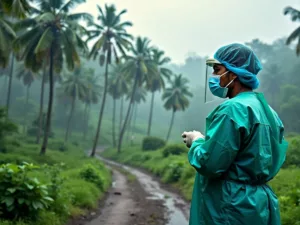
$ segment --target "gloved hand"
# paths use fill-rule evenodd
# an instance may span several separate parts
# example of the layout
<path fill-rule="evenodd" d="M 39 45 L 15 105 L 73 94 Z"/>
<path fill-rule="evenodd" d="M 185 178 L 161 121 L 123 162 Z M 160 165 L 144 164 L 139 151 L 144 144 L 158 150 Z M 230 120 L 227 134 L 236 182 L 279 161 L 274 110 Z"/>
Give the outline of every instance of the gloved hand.
<path fill-rule="evenodd" d="M 184 131 L 182 135 L 183 141 L 189 149 L 191 146 L 193 141 L 197 140 L 199 138 L 204 138 L 204 134 L 203 136 L 202 133 L 198 131 L 192 130 L 194 131 L 185 132 Z"/>

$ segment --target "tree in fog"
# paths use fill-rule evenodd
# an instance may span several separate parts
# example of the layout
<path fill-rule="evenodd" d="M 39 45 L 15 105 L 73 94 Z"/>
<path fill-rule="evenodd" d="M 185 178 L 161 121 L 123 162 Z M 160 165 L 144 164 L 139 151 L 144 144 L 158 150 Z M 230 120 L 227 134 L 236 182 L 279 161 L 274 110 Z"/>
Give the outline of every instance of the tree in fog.
<path fill-rule="evenodd" d="M 112 129 L 112 133 L 113 147 L 117 146 L 116 145 L 116 101 L 121 98 L 122 98 L 122 102 L 123 100 L 123 96 L 128 93 L 129 89 L 129 83 L 124 74 L 122 71 L 122 65 L 116 65 L 113 69 L 110 76 L 109 81 L 108 92 L 111 96 L 113 99 L 113 110 Z M 122 103 L 121 101 L 120 120 L 122 120 L 123 102 Z"/>
<path fill-rule="evenodd" d="M 60 92 L 62 96 L 68 97 L 71 101 L 71 106 L 68 117 L 65 135 L 65 142 L 69 141 L 68 140 L 69 135 L 70 131 L 70 127 L 74 112 L 76 101 L 85 99 L 88 91 L 88 84 L 85 76 L 87 72 L 87 69 L 81 66 L 76 68 L 75 69 L 73 73 L 67 75 L 65 80 L 63 81 L 61 86 L 60 87 Z"/>
<path fill-rule="evenodd" d="M 298 40 L 296 48 L 296 51 L 297 55 L 300 55 L 300 26 L 297 28 L 291 33 L 286 42 L 287 42 L 288 45 L 295 40 Z M 295 21 L 300 22 L 300 11 L 294 8 L 290 7 L 286 7 L 284 11 L 284 13 L 285 15 L 290 14 L 292 19 L 292 21 L 297 22 Z"/>
<path fill-rule="evenodd" d="M 174 79 L 170 81 L 170 87 L 166 89 L 164 93 L 163 94 L 162 99 L 165 101 L 164 106 L 167 110 L 172 110 L 172 115 L 169 128 L 166 139 L 167 142 L 169 139 L 173 125 L 174 121 L 175 113 L 178 111 L 183 111 L 189 106 L 189 102 L 188 97 L 192 97 L 193 95 L 189 90 L 188 83 L 189 81 L 180 74 L 181 75 L 175 75 Z"/>
<path fill-rule="evenodd" d="M 100 78 L 97 74 L 96 76 L 94 69 L 90 69 L 92 68 L 88 69 L 86 79 L 88 88 L 84 99 L 83 100 L 84 105 L 85 103 L 84 112 L 84 124 L 83 135 L 83 139 L 86 140 L 86 136 L 88 132 L 89 119 L 90 115 L 91 104 L 98 104 L 100 99 L 100 97 L 103 91 L 103 87 L 100 84 Z"/>
<path fill-rule="evenodd" d="M 125 76 L 129 77 L 129 79 L 133 82 L 132 91 L 130 98 L 129 104 L 123 125 L 122 126 L 118 142 L 118 152 L 120 152 L 122 146 L 123 136 L 125 132 L 127 123 L 129 119 L 130 113 L 134 102 L 134 98 L 135 92 L 137 88 L 142 86 L 146 82 L 150 82 L 152 76 L 157 76 L 158 71 L 157 66 L 154 62 L 151 57 L 150 50 L 151 52 L 150 40 L 147 38 L 137 37 L 134 47 L 133 45 L 130 50 L 132 55 L 126 57 L 126 61 L 123 69 Z"/>
<path fill-rule="evenodd" d="M 40 71 L 45 61 L 49 66 L 49 97 L 47 115 L 46 128 L 40 154 L 45 154 L 47 146 L 51 123 L 52 110 L 54 91 L 54 73 L 58 73 L 62 70 L 64 62 L 65 62 L 68 69 L 72 71 L 77 66 L 79 66 L 80 62 L 79 50 L 84 52 L 88 51 L 86 44 L 81 38 L 85 34 L 86 30 L 78 23 L 78 19 L 84 19 L 88 21 L 92 21 L 92 17 L 86 13 L 78 13 L 72 14 L 68 12 L 77 5 L 85 1 L 70 0 L 70 1 L 59 0 L 57 1 L 42 1 L 39 5 L 39 9 L 34 9 L 35 15 L 33 18 L 26 19 L 18 22 L 17 27 L 23 31 L 21 35 L 15 40 L 14 45 L 15 50 L 20 51 L 26 68 L 30 68 L 34 72 Z"/>
<path fill-rule="evenodd" d="M 146 102 L 147 92 L 146 88 L 142 86 L 136 88 L 133 99 L 133 104 L 131 112 L 128 123 L 128 130 L 127 128 L 128 136 L 128 140 L 130 136 L 130 134 L 133 135 L 133 131 L 137 128 L 135 127 L 136 123 L 138 106 L 141 102 Z M 127 100 L 130 100 L 132 93 L 133 89 L 131 88 L 127 96 Z"/>
<path fill-rule="evenodd" d="M 23 113 L 24 113 L 23 119 L 24 119 L 23 128 L 24 134 L 26 130 L 27 118 L 28 107 L 28 103 L 30 92 L 30 88 L 32 84 L 37 77 L 38 75 L 33 73 L 30 69 L 26 69 L 23 64 L 18 68 L 18 69 L 16 77 L 23 82 L 24 86 L 26 86 L 26 99 L 25 101 Z"/>
<path fill-rule="evenodd" d="M 104 85 L 104 89 L 101 106 L 99 114 L 97 129 L 91 154 L 92 158 L 95 154 L 96 150 L 100 133 L 101 126 L 105 105 L 108 86 L 108 82 L 109 66 L 112 62 L 113 56 L 118 64 L 119 61 L 118 50 L 125 56 L 125 50 L 129 48 L 132 37 L 131 35 L 127 33 L 126 28 L 132 26 L 132 23 L 127 21 L 122 23 L 121 16 L 127 12 L 127 10 L 123 10 L 118 14 L 114 5 L 105 5 L 104 11 L 98 4 L 97 7 L 100 15 L 97 18 L 99 23 L 90 23 L 90 26 L 94 28 L 94 30 L 90 30 L 90 36 L 89 40 L 97 38 L 97 40 L 93 46 L 89 57 L 91 57 L 95 60 L 99 55 L 99 62 L 102 67 L 105 63 Z"/>
<path fill-rule="evenodd" d="M 165 53 L 157 48 L 153 48 L 152 51 L 152 57 L 155 64 L 157 65 L 158 69 L 158 73 L 156 76 L 155 74 L 152 76 L 150 81 L 146 84 L 147 90 L 148 90 L 152 93 L 150 106 L 150 110 L 148 124 L 147 135 L 150 136 L 151 132 L 152 119 L 153 115 L 154 98 L 156 90 L 157 91 L 159 91 L 165 88 L 165 83 L 164 79 L 170 80 L 172 73 L 169 69 L 164 67 L 166 63 L 167 64 L 172 60 L 168 57 L 163 56 Z"/>

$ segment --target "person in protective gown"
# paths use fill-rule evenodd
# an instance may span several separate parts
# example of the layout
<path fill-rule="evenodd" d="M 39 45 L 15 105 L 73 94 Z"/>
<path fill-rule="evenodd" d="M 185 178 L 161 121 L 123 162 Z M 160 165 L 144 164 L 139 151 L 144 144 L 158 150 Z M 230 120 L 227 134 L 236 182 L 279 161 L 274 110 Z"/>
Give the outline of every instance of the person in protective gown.
<path fill-rule="evenodd" d="M 284 139 L 284 127 L 276 112 L 268 105 L 262 93 L 252 91 L 260 85 L 257 76 L 262 67 L 255 53 L 249 48 L 241 44 L 230 44 L 219 49 L 215 54 L 213 59 L 207 60 L 207 65 L 213 67 L 213 73 L 209 80 L 209 87 L 212 94 L 221 98 L 230 98 L 214 109 L 206 119 L 206 136 L 197 131 L 185 132 L 182 135 L 183 140 L 189 148 L 188 157 L 189 162 L 197 171 L 195 179 L 190 212 L 190 225 L 281 225 L 278 200 L 275 194 L 267 184 L 279 171 L 285 160 L 287 143 Z"/>

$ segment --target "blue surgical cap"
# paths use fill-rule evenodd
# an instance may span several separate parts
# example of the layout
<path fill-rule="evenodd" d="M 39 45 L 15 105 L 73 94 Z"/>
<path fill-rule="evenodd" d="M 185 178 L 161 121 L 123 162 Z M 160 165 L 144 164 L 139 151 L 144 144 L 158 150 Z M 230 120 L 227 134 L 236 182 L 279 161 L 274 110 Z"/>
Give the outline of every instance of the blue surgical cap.
<path fill-rule="evenodd" d="M 213 57 L 217 60 L 229 70 L 237 75 L 240 82 L 249 87 L 255 90 L 259 85 L 259 81 L 257 77 L 258 72 L 263 68 L 258 58 L 253 51 L 249 48 L 241 44 L 234 43 L 229 45 L 224 46 L 217 50 L 217 51 Z"/>

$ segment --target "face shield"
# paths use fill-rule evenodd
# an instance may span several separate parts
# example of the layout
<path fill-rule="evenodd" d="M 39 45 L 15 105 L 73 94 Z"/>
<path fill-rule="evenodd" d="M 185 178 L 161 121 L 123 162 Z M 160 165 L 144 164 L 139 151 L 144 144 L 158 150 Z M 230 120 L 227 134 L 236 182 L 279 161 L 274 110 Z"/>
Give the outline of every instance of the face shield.
<path fill-rule="evenodd" d="M 209 77 L 213 75 L 213 66 L 216 64 L 221 64 L 220 62 L 215 59 L 211 58 L 210 58 L 206 60 L 206 66 L 205 81 L 205 85 L 204 102 L 206 104 L 213 103 L 218 103 L 224 101 L 224 99 L 222 99 L 212 94 L 209 88 Z"/>

